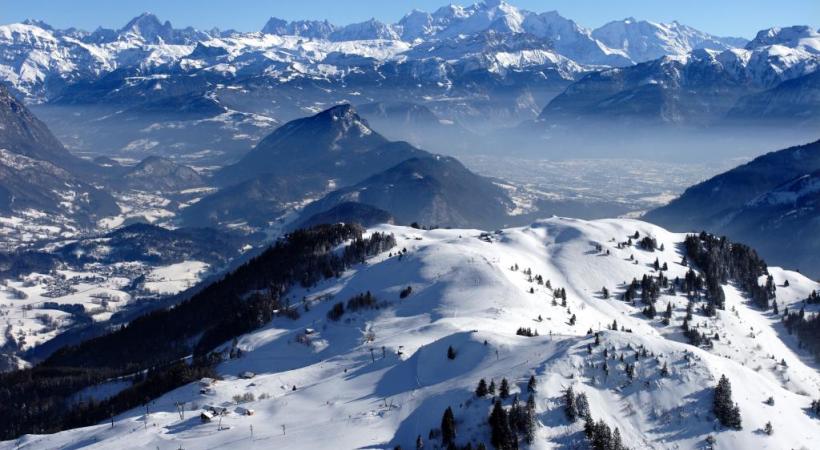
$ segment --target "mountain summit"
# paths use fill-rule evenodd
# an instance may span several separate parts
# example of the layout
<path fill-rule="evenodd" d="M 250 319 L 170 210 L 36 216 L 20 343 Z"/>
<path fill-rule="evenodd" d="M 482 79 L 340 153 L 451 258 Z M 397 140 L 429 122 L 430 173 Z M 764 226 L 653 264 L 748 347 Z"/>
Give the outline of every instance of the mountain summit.
<path fill-rule="evenodd" d="M 342 185 L 360 181 L 370 175 L 385 169 L 413 156 L 427 155 L 405 143 L 392 143 L 371 129 L 366 121 L 348 103 L 332 107 L 313 116 L 292 121 L 282 126 L 265 138 L 250 152 L 238 162 L 219 171 L 215 176 L 222 184 L 231 184 L 252 179 L 261 175 L 270 176 L 286 176 L 296 174 L 320 174 L 329 180 Z"/>

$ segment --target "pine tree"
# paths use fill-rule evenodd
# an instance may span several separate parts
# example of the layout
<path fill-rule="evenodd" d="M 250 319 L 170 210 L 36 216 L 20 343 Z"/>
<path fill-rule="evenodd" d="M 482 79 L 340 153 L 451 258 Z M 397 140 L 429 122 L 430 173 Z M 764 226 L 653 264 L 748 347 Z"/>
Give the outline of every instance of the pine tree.
<path fill-rule="evenodd" d="M 495 396 L 496 392 L 496 386 L 494 380 L 491 379 L 491 381 L 488 387 L 488 394 L 494 396 Z"/>
<path fill-rule="evenodd" d="M 488 394 L 488 390 L 486 382 L 482 377 L 479 382 L 475 392 L 476 397 L 483 397 L 487 395 Z"/>
<path fill-rule="evenodd" d="M 767 435 L 772 435 L 773 433 L 773 427 L 771 423 L 772 422 L 767 422 L 765 426 L 764 431 Z"/>
<path fill-rule="evenodd" d="M 724 374 L 722 375 L 714 392 L 714 400 L 713 411 L 721 424 L 729 428 L 738 429 L 742 428 L 739 408 L 732 400 L 731 384 Z"/>
<path fill-rule="evenodd" d="M 647 318 L 651 319 L 655 318 L 655 317 L 657 313 L 654 303 L 650 303 L 649 306 L 645 307 L 643 311 L 643 313 Z"/>
<path fill-rule="evenodd" d="M 514 450 L 518 448 L 517 444 L 517 440 L 510 426 L 509 418 L 502 405 L 500 400 L 496 400 L 493 409 L 489 418 L 489 422 L 491 429 L 491 442 L 496 449 L 501 450 Z"/>
<path fill-rule="evenodd" d="M 615 428 L 612 438 L 611 450 L 620 450 L 624 448 L 623 445 L 622 440 L 619 429 Z"/>
<path fill-rule="evenodd" d="M 575 403 L 578 417 L 585 419 L 591 416 L 590 408 L 588 399 L 585 393 L 581 391 L 576 397 Z"/>
<path fill-rule="evenodd" d="M 564 407 L 565 413 L 567 417 L 570 422 L 574 422 L 578 416 L 578 411 L 576 403 L 576 397 L 574 393 L 573 388 L 571 386 L 566 389 L 564 396 Z"/>
<path fill-rule="evenodd" d="M 532 394 L 536 392 L 537 382 L 533 374 L 531 376 L 528 382 L 527 389 L 527 393 Z"/>
<path fill-rule="evenodd" d="M 452 346 L 448 346 L 447 355 L 448 359 L 453 360 L 455 359 L 456 355 L 456 353 Z"/>
<path fill-rule="evenodd" d="M 500 387 L 499 394 L 502 399 L 505 399 L 509 397 L 510 393 L 509 388 L 509 384 L 506 378 L 502 378 L 501 384 Z"/>
<path fill-rule="evenodd" d="M 590 415 L 585 418 L 584 431 L 587 438 L 591 440 L 595 431 L 595 423 L 591 415 Z"/>
<path fill-rule="evenodd" d="M 776 316 L 777 315 L 779 314 L 778 305 L 776 299 L 774 299 L 772 304 L 773 312 Z"/>
<path fill-rule="evenodd" d="M 524 432 L 525 440 L 528 444 L 532 444 L 534 440 L 535 436 L 535 429 L 536 425 L 535 416 L 535 400 L 533 394 L 528 397 L 524 414 L 525 414 L 525 427 Z"/>
<path fill-rule="evenodd" d="M 660 373 L 662 377 L 668 377 L 670 373 L 667 364 L 667 362 L 664 362 Z"/>
<path fill-rule="evenodd" d="M 450 445 L 454 443 L 456 436 L 456 432 L 454 415 L 450 406 L 445 411 L 442 418 L 441 423 L 442 443 L 446 445 Z"/>
<path fill-rule="evenodd" d="M 520 405 L 519 400 L 517 395 L 513 397 L 508 415 L 510 424 L 512 429 L 518 432 L 524 431 L 525 426 L 524 413 Z"/>

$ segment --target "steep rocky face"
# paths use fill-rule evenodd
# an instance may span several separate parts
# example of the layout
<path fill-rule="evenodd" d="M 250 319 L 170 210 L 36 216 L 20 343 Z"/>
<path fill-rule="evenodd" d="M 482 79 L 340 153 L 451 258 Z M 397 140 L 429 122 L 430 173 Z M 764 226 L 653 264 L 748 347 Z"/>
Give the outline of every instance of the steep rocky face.
<path fill-rule="evenodd" d="M 87 168 L 90 164 L 71 155 L 54 136 L 45 124 L 32 114 L 30 110 L 21 102 L 12 96 L 4 87 L 0 86 L 0 148 L 31 158 L 50 162 L 65 169 L 71 170 L 83 168 Z"/>
<path fill-rule="evenodd" d="M 17 214 L 25 212 L 56 214 L 83 225 L 88 225 L 105 216 L 118 213 L 119 209 L 113 197 L 88 183 L 97 173 L 97 166 L 71 155 L 51 133 L 48 128 L 29 111 L 24 105 L 9 94 L 4 88 L 0 87 L 0 209 L 6 214 Z"/>

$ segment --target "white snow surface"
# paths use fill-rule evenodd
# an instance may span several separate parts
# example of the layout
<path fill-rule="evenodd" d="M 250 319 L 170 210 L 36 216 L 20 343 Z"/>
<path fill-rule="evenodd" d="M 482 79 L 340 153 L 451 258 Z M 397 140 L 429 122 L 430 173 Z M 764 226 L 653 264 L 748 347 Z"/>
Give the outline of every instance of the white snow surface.
<path fill-rule="evenodd" d="M 265 74 L 285 82 L 296 77 L 325 78 L 355 73 L 360 65 L 378 64 L 407 58 L 413 48 L 423 44 L 445 43 L 420 57 L 419 62 L 445 58 L 448 46 L 461 44 L 463 38 L 488 33 L 502 35 L 511 42 L 522 36 L 531 36 L 541 41 L 528 51 L 543 51 L 547 46 L 571 64 L 556 64 L 562 70 L 571 65 L 573 70 L 569 75 L 574 77 L 599 65 L 626 66 L 668 54 L 681 55 L 698 48 L 729 49 L 741 40 L 720 38 L 676 23 L 667 24 L 630 20 L 613 22 L 597 30 L 587 29 L 553 11 L 538 13 L 518 8 L 505 1 L 483 1 L 467 7 L 449 5 L 432 13 L 413 11 L 395 24 L 385 24 L 375 20 L 342 26 L 316 21 L 288 22 L 273 18 L 262 32 L 237 32 L 201 31 L 188 28 L 177 31 L 151 14 L 142 14 L 121 30 L 108 30 L 108 37 L 77 30 L 58 30 L 40 22 L 29 21 L 0 26 L 0 78 L 31 102 L 47 101 L 53 93 L 46 87 L 48 83 L 71 84 L 81 80 L 94 80 L 117 69 L 133 68 L 145 73 L 190 73 L 205 71 L 223 74 L 228 80 L 236 76 Z M 152 88 L 163 89 L 159 83 Z"/>
<path fill-rule="evenodd" d="M 582 422 L 568 423 L 562 408 L 561 391 L 569 386 L 589 397 L 592 415 L 619 429 L 628 447 L 635 449 L 704 449 L 706 436 L 714 436 L 719 449 L 810 449 L 820 440 L 820 425 L 804 411 L 820 389 L 818 369 L 771 313 L 757 310 L 732 286 L 725 286 L 727 308 L 712 319 L 696 315 L 693 324 L 721 337 L 711 352 L 687 345 L 679 331 L 687 299 L 682 296 L 661 295 L 658 309 L 674 304 L 672 325 L 644 318 L 638 309 L 618 299 L 626 282 L 652 272 L 655 258 L 669 264 L 668 278 L 684 275 L 679 246 L 684 237 L 640 221 L 621 219 L 590 221 L 553 218 L 525 227 L 484 234 L 476 230 L 423 230 L 383 225 L 375 230 L 393 233 L 406 253 L 400 258 L 383 254 L 313 288 L 289 292 L 292 302 L 308 301 L 311 308 L 295 321 L 279 317 L 263 328 L 238 338 L 245 355 L 217 367 L 223 378 L 201 395 L 199 383 L 178 388 L 150 404 L 147 418 L 141 408 L 120 415 L 111 423 L 0 443 L 0 448 L 176 449 L 251 448 L 307 449 L 330 448 L 413 448 L 417 434 L 427 440 L 428 430 L 439 426 L 443 411 L 450 405 L 455 413 L 458 443 L 490 441 L 486 421 L 492 401 L 475 397 L 473 391 L 479 379 L 507 379 L 524 400 L 529 376 L 536 376 L 537 433 L 532 449 L 571 448 L 582 440 Z M 711 413 L 712 388 L 725 373 L 742 414 L 743 430 L 720 429 Z M 778 285 L 777 300 L 780 307 L 795 307 L 819 284 L 794 272 L 769 268 Z M 325 315 L 332 305 L 365 291 L 370 291 L 385 305 L 379 309 L 346 313 L 337 323 Z M 654 252 L 615 246 L 636 232 L 655 237 L 665 248 Z M 527 279 L 527 269 L 567 291 L 567 307 L 554 305 L 551 290 Z M 221 422 L 202 423 L 198 416 L 206 404 L 228 406 L 228 413 Z M 615 354 L 632 363 L 640 346 L 650 354 L 637 360 L 635 381 L 629 383 Z M 256 399 L 241 406 L 255 410 L 254 416 L 238 415 L 233 396 L 251 393 Z M 589 330 L 601 330 L 601 344 L 588 356 Z M 516 336 L 517 327 L 537 329 L 539 337 Z M 608 377 L 601 370 L 604 347 L 610 353 Z M 605 330 L 613 320 L 634 332 Z M 186 402 L 188 410 L 181 420 L 173 403 Z M 775 428 L 772 437 L 760 431 L 769 420 Z M 399 291 L 411 285 L 413 294 L 400 300 Z M 609 300 L 599 295 L 602 285 L 614 294 Z M 658 376 L 663 363 L 669 365 L 670 377 Z M 238 377 L 245 370 L 258 374 L 252 380 Z M 456 359 L 447 359 L 447 346 L 455 348 Z M 574 327 L 568 323 L 572 313 L 578 317 Z M 774 405 L 764 403 L 771 395 Z"/>

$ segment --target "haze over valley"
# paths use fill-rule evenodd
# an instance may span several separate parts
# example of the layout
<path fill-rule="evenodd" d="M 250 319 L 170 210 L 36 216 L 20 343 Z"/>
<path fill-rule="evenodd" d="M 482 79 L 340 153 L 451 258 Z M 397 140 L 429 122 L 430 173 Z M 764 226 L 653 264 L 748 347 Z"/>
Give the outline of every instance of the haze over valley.
<path fill-rule="evenodd" d="M 501 0 L 412 10 L 393 23 L 375 19 L 349 24 L 328 20 L 276 18 L 278 4 L 251 11 L 261 22 L 257 31 L 189 27 L 146 12 L 118 27 L 54 27 L 39 18 L 0 24 L 0 413 L 0 449 L 133 448 L 603 449 L 810 448 L 820 439 L 820 40 L 817 9 L 804 14 L 809 24 L 776 24 L 743 37 L 632 16 L 589 27 L 555 11 L 532 11 Z M 76 5 L 91 14 L 94 0 Z"/>

